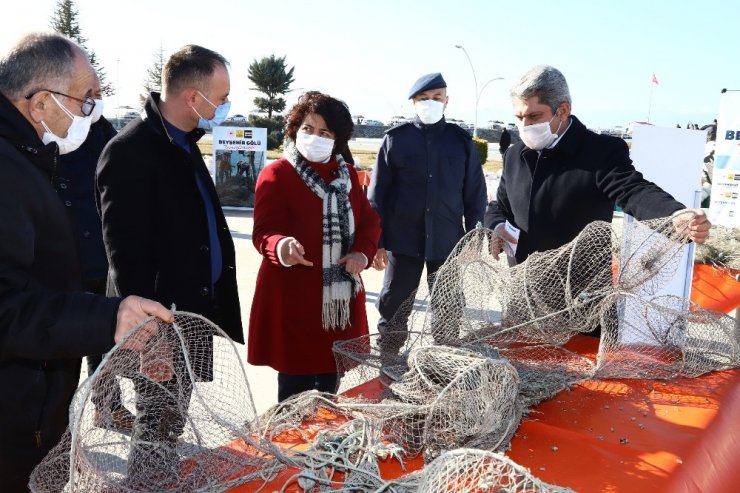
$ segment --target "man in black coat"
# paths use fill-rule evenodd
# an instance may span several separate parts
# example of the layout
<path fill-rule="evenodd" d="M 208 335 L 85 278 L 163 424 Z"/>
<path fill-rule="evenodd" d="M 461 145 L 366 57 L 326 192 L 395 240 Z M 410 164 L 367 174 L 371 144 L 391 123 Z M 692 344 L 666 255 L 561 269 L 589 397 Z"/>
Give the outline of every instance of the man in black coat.
<path fill-rule="evenodd" d="M 386 269 L 384 280 L 377 304 L 380 314 L 378 329 L 381 334 L 390 330 L 406 331 L 408 313 L 399 314 L 390 328 L 389 323 L 401 306 L 417 288 L 425 265 L 429 282 L 464 234 L 474 228 L 483 217 L 486 200 L 486 188 L 481 166 L 469 133 L 457 125 L 448 123 L 444 120 L 444 111 L 448 102 L 446 83 L 440 73 L 424 75 L 412 87 L 407 97 L 413 101 L 417 115 L 413 122 L 405 123 L 387 131 L 380 148 L 368 192 L 368 198 L 380 216 L 382 229 L 378 252 L 373 262 L 375 269 Z M 384 338 L 384 350 L 395 353 L 404 342 L 401 337 L 390 342 Z"/>
<path fill-rule="evenodd" d="M 110 299 L 81 291 L 80 272 L 74 234 L 66 208 L 54 189 L 59 153 L 73 151 L 86 137 L 94 104 L 92 97 L 94 72 L 83 50 L 69 39 L 57 34 L 36 33 L 24 37 L 0 61 L 0 482 L 2 491 L 12 493 L 27 491 L 30 472 L 58 442 L 67 425 L 69 405 L 78 383 L 82 355 L 106 352 L 148 315 L 155 315 L 167 321 L 172 321 L 172 314 L 158 303 L 136 297 Z M 144 341 L 128 339 L 127 348 L 140 349 Z"/>
<path fill-rule="evenodd" d="M 188 45 L 172 55 L 163 68 L 163 92 L 150 94 L 142 117 L 129 123 L 106 147 L 100 159 L 97 172 L 98 201 L 103 225 L 103 235 L 110 264 L 109 275 L 110 294 L 136 294 L 153 298 L 166 306 L 175 305 L 178 309 L 203 315 L 218 325 L 236 342 L 244 342 L 236 280 L 234 245 L 214 187 L 197 144 L 205 132 L 197 126 L 209 127 L 220 122 L 227 116 L 230 85 L 226 60 L 219 54 L 200 46 Z M 189 382 L 178 382 L 176 377 L 160 386 L 153 386 L 143 379 L 134 378 L 137 395 L 137 413 L 128 465 L 130 476 L 146 475 L 145 464 L 153 465 L 151 454 L 164 454 L 161 460 L 176 463 L 175 443 L 185 424 L 182 407 L 168 397 L 180 393 L 186 402 L 190 396 Z M 212 378 L 209 364 L 196 368 L 197 377 L 204 380 Z M 202 347 L 212 348 L 212 341 L 207 340 Z"/>
<path fill-rule="evenodd" d="M 106 295 L 106 283 L 108 264 L 102 236 L 102 227 L 95 200 L 95 174 L 98 160 L 105 146 L 117 133 L 113 126 L 103 115 L 103 102 L 99 78 L 96 76 L 93 88 L 93 97 L 95 106 L 91 115 L 91 125 L 86 139 L 78 149 L 60 156 L 58 162 L 57 177 L 54 184 L 67 209 L 72 215 L 77 240 L 79 261 L 82 273 L 82 287 L 87 292 L 102 295 Z M 91 399 L 96 408 L 95 423 L 98 426 L 128 431 L 133 427 L 133 416 L 123 405 L 118 383 L 112 374 L 100 374 L 93 389 Z M 92 375 L 103 360 L 101 354 L 86 356 L 88 375 Z M 102 402 L 102 396 L 110 396 L 109 402 Z"/>
<path fill-rule="evenodd" d="M 588 223 L 598 220 L 611 222 L 616 202 L 628 213 L 640 220 L 669 216 L 686 207 L 655 184 L 646 180 L 632 165 L 626 143 L 622 139 L 591 133 L 571 112 L 571 100 L 565 77 L 556 69 L 549 66 L 537 66 L 525 73 L 511 90 L 515 114 L 519 122 L 519 135 L 522 141 L 511 146 L 505 157 L 503 172 L 497 194 L 497 200 L 490 203 L 486 212 L 484 225 L 494 230 L 491 252 L 497 259 L 505 240 L 516 244 L 515 261 L 522 262 L 533 252 L 557 248 L 573 240 Z M 701 209 L 696 209 L 688 222 L 691 240 L 703 243 L 708 235 L 711 224 Z M 504 229 L 505 220 L 520 230 L 518 241 Z"/>
<path fill-rule="evenodd" d="M 501 133 L 499 144 L 499 150 L 502 158 L 511 143 L 511 135 L 505 127 L 503 127 Z"/>

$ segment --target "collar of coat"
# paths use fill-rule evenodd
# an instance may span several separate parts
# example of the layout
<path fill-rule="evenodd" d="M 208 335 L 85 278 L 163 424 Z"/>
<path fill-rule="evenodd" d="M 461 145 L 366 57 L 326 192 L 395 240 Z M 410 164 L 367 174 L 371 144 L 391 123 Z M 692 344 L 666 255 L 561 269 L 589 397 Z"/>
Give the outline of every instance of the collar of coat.
<path fill-rule="evenodd" d="M 164 119 L 161 113 L 159 106 L 161 99 L 160 93 L 156 92 L 151 92 L 145 104 L 142 117 L 149 126 L 153 128 L 156 132 L 164 137 L 171 143 L 175 145 L 172 137 L 167 130 L 164 123 Z M 186 134 L 187 139 L 191 144 L 195 144 L 206 133 L 204 129 L 196 128 Z"/>
<path fill-rule="evenodd" d="M 32 124 L 22 114 L 4 95 L 0 93 L 0 137 L 6 140 L 23 154 L 28 160 L 41 169 L 44 173 L 52 178 L 55 170 L 57 152 L 58 148 L 56 143 L 43 144 Z"/>

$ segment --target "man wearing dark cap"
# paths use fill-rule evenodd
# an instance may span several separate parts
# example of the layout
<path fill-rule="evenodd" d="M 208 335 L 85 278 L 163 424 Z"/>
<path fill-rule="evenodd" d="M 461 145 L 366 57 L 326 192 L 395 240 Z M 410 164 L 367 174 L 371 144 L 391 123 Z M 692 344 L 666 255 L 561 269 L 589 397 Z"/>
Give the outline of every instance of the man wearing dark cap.
<path fill-rule="evenodd" d="M 443 114 L 448 102 L 446 83 L 440 73 L 432 73 L 419 78 L 410 89 L 408 98 L 412 100 L 416 116 L 413 121 L 398 126 L 387 131 L 380 148 L 368 192 L 369 200 L 381 217 L 382 233 L 373 266 L 379 270 L 387 268 L 382 289 L 377 304 L 380 314 L 378 329 L 381 334 L 391 331 L 407 331 L 408 310 L 393 317 L 401 306 L 417 288 L 425 265 L 431 290 L 431 278 L 450 253 L 460 238 L 483 218 L 486 201 L 485 183 L 478 156 L 469 133 L 457 125 L 446 122 Z M 404 337 L 382 338 L 381 346 L 383 351 L 396 353 L 404 342 Z"/>

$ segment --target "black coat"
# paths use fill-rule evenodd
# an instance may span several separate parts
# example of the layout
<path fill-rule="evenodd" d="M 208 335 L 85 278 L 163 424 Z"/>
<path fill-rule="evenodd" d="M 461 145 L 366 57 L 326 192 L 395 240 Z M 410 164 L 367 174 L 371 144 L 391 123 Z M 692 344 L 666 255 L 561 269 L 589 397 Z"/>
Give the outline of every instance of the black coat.
<path fill-rule="evenodd" d="M 442 260 L 447 257 L 461 237 L 482 221 L 486 202 L 486 188 L 481 166 L 469 133 L 457 125 L 446 123 L 445 118 L 432 125 L 423 125 L 417 117 L 414 122 L 404 124 L 387 131 L 380 148 L 368 192 L 368 198 L 381 217 L 382 232 L 379 246 L 397 254 L 420 257 L 430 260 Z"/>
<path fill-rule="evenodd" d="M 95 176 L 98 160 L 106 144 L 116 135 L 116 131 L 108 120 L 102 117 L 92 125 L 87 139 L 76 151 L 59 156 L 57 175 L 55 186 L 66 207 L 69 208 L 75 219 L 74 225 L 78 242 L 79 256 L 83 280 L 103 280 L 107 277 L 108 265 L 102 234 L 102 227 L 95 200 Z"/>
<path fill-rule="evenodd" d="M 202 315 L 216 323 L 236 342 L 244 342 L 236 280 L 234 245 L 213 184 L 196 143 L 205 132 L 197 128 L 188 134 L 192 150 L 190 154 L 170 139 L 158 107 L 159 93 L 152 93 L 145 106 L 145 118 L 134 119 L 107 145 L 99 161 L 97 172 L 98 205 L 103 223 L 103 235 L 109 262 L 109 292 L 124 295 L 135 294 L 156 300 L 169 308 L 174 302 L 177 310 L 189 311 Z M 212 289 L 209 236 L 205 205 L 196 182 L 196 172 L 205 185 L 215 212 L 223 263 L 221 276 Z"/>
<path fill-rule="evenodd" d="M 521 142 L 512 145 L 505 155 L 503 172 L 497 194 L 497 200 L 490 203 L 486 212 L 485 226 L 491 228 L 507 220 L 521 230 L 515 258 L 521 262 L 533 252 L 557 248 L 571 241 L 588 223 L 598 220 L 611 222 L 616 201 L 628 213 L 640 220 L 650 219 L 667 216 L 686 207 L 652 182 L 647 181 L 632 165 L 626 143 L 619 138 L 596 134 L 588 130 L 576 117 L 572 116 L 572 123 L 555 147 L 538 152 L 528 148 Z"/>
<path fill-rule="evenodd" d="M 506 128 L 503 128 L 501 134 L 499 144 L 499 150 L 502 156 L 511 144 L 511 135 Z"/>
<path fill-rule="evenodd" d="M 83 355 L 104 353 L 112 347 L 117 312 L 120 301 L 75 291 L 81 284 L 75 240 L 68 215 L 52 184 L 57 163 L 57 144 L 43 145 L 33 127 L 4 96 L 0 95 L 0 478 L 2 491 L 20 491 L 10 484 L 25 485 L 31 470 L 57 442 L 66 428 L 70 401 L 79 381 L 80 360 Z"/>

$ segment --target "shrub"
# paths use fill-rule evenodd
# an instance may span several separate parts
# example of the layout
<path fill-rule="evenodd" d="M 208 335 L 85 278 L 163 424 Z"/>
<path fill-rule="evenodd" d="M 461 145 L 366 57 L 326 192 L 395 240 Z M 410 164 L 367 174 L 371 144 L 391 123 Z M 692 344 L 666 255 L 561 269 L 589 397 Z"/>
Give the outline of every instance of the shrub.
<path fill-rule="evenodd" d="M 249 126 L 260 128 L 267 128 L 268 135 L 267 142 L 267 146 L 268 150 L 275 149 L 279 147 L 283 142 L 285 121 L 283 115 L 276 115 L 271 118 L 255 115 L 249 115 L 248 120 Z"/>
<path fill-rule="evenodd" d="M 488 150 L 488 141 L 478 137 L 473 138 L 473 142 L 478 154 L 481 166 L 485 164 L 487 160 Z"/>

